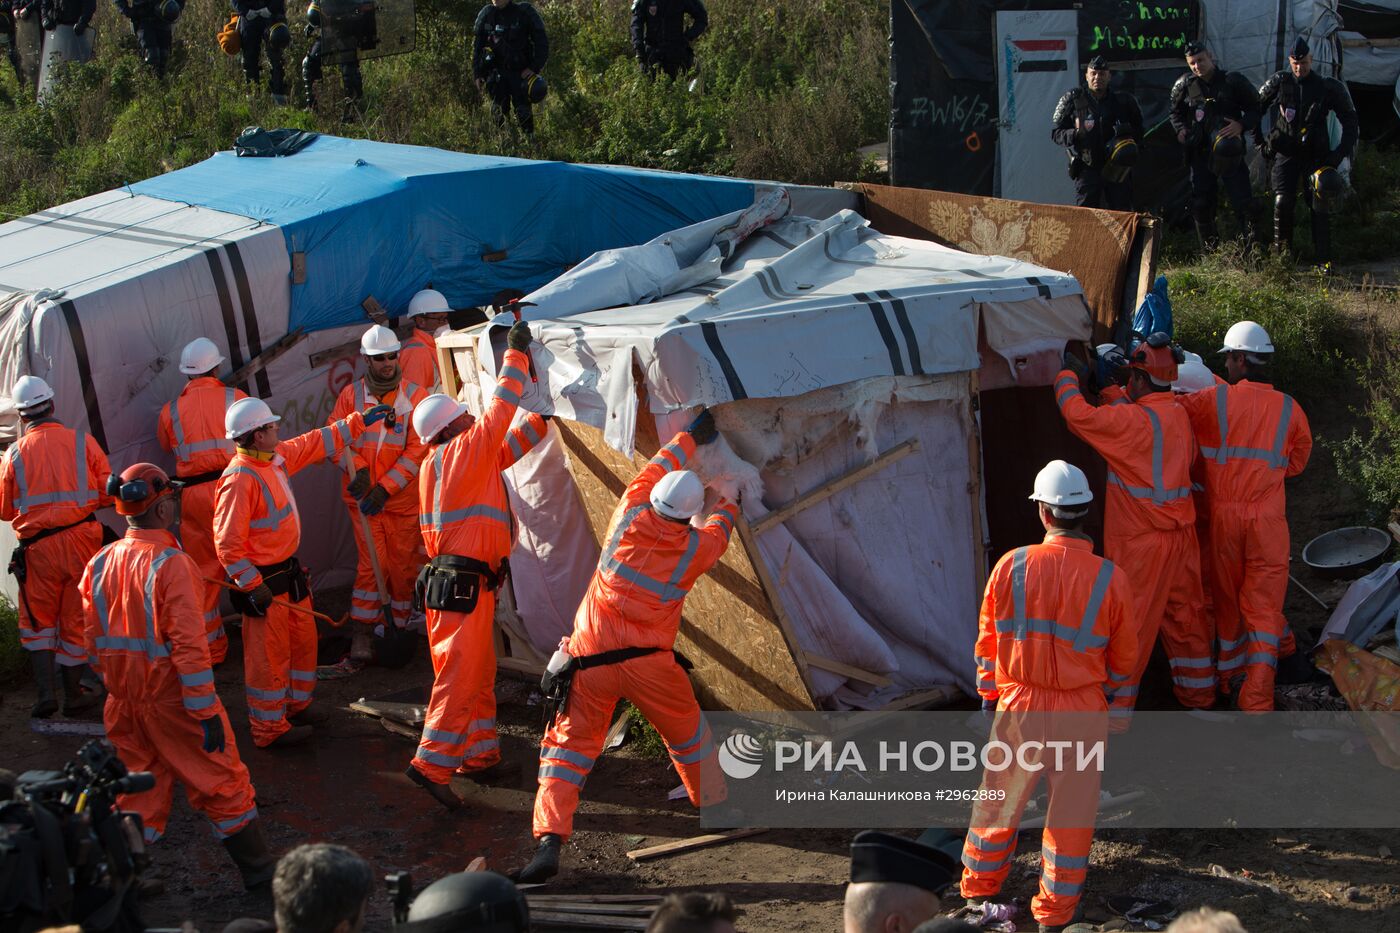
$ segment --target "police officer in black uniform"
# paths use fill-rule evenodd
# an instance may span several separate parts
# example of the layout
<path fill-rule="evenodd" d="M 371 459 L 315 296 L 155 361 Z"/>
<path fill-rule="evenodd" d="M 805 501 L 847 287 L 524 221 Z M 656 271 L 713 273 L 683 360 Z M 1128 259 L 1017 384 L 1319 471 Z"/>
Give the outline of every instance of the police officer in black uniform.
<path fill-rule="evenodd" d="M 313 40 L 302 63 L 302 71 L 307 107 L 314 109 L 315 105 L 316 84 L 322 80 L 324 74 L 323 59 L 325 52 L 322 34 L 323 19 L 320 4 L 313 0 L 306 9 L 307 22 L 304 33 Z M 347 120 L 354 119 L 356 111 L 363 99 L 363 80 L 358 54 L 352 50 L 342 49 L 334 52 L 334 58 L 339 70 L 346 99 L 343 118 Z"/>
<path fill-rule="evenodd" d="M 548 56 L 548 40 L 541 17 L 531 4 L 514 0 L 492 0 L 480 12 L 476 20 L 473 60 L 473 72 L 478 85 L 490 95 L 498 122 L 505 125 L 507 106 L 512 106 L 518 123 L 526 134 L 533 134 L 533 117 L 529 81 L 542 71 Z"/>
<path fill-rule="evenodd" d="M 164 76 L 171 52 L 173 37 L 173 23 L 179 18 L 184 6 L 184 0 L 114 0 L 118 13 L 130 20 L 143 61 L 160 77 Z"/>
<path fill-rule="evenodd" d="M 1138 102 L 1128 93 L 1110 91 L 1111 69 L 1103 55 L 1096 55 L 1087 63 L 1084 86 L 1072 89 L 1061 97 L 1054 111 L 1051 135 L 1055 143 L 1065 147 L 1070 157 L 1069 174 L 1075 185 L 1076 205 L 1125 211 L 1131 209 L 1132 191 L 1128 177 L 1136 152 L 1136 144 L 1143 136 L 1143 120 Z"/>
<path fill-rule="evenodd" d="M 1218 182 L 1223 185 L 1241 227 L 1251 243 L 1258 243 L 1256 209 L 1245 159 L 1245 134 L 1254 132 L 1259 124 L 1260 110 L 1256 90 L 1244 76 L 1220 69 L 1203 43 L 1192 41 L 1185 46 L 1185 60 L 1191 71 L 1177 80 L 1170 94 L 1170 121 L 1186 151 L 1190 172 L 1192 216 L 1203 248 L 1210 249 L 1217 243 L 1216 214 Z"/>
<path fill-rule="evenodd" d="M 635 56 L 650 76 L 658 67 L 672 78 L 691 67 L 694 60 L 692 45 L 708 27 L 708 15 L 702 0 L 632 0 L 631 38 Z M 685 16 L 690 18 L 690 28 L 685 27 Z"/>
<path fill-rule="evenodd" d="M 20 84 L 24 84 L 24 76 L 18 48 L 17 31 L 17 18 L 12 9 L 10 0 L 0 0 L 0 34 L 4 35 L 7 41 L 7 56 L 14 70 L 17 80 Z"/>
<path fill-rule="evenodd" d="M 273 102 L 280 105 L 288 103 L 284 54 L 291 40 L 286 15 L 286 0 L 231 0 L 232 7 L 240 16 L 238 26 L 244 74 L 247 81 L 255 85 L 260 83 L 262 53 L 265 44 L 270 71 L 269 90 Z"/>
<path fill-rule="evenodd" d="M 1275 195 L 1273 248 L 1291 253 L 1296 202 L 1300 178 L 1310 180 L 1304 194 L 1309 203 L 1315 262 L 1324 267 L 1331 261 L 1328 212 L 1332 206 L 1316 190 L 1315 172 L 1335 171 L 1354 146 L 1358 136 L 1358 119 L 1348 91 L 1341 81 L 1320 76 L 1312 67 L 1312 53 L 1306 41 L 1300 34 L 1289 53 L 1290 69 L 1274 73 L 1259 89 L 1261 106 L 1272 122 L 1267 136 L 1256 130 L 1256 141 L 1270 164 L 1270 182 Z M 1327 116 L 1334 113 L 1341 127 L 1341 140 L 1335 149 L 1330 144 Z"/>

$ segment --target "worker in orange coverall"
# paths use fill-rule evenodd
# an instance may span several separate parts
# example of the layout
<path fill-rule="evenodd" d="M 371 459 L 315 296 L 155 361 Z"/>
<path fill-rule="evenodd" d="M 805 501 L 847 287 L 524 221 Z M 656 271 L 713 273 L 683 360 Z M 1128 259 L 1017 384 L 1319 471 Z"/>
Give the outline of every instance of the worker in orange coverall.
<path fill-rule="evenodd" d="M 985 711 L 997 710 L 992 736 L 1020 750 L 1011 768 L 985 771 L 982 786 L 990 797 L 975 804 L 964 846 L 961 893 L 974 905 L 999 894 L 1013 864 L 1019 820 L 1042 775 L 1047 779 L 1049 800 L 1042 845 L 1042 874 L 1030 908 L 1042 931 L 1060 931 L 1073 920 L 1087 873 L 1100 781 L 1096 768 L 1077 770 L 1068 753 L 1060 767 L 1045 738 L 1096 744 L 1107 740 L 1107 693 L 1129 681 L 1138 667 L 1139 644 L 1128 577 L 1112 563 L 1093 554 L 1093 541 L 1080 530 L 1093 498 L 1083 471 L 1057 459 L 1038 472 L 1032 495 L 1047 535 L 1041 544 L 1019 548 L 1001 557 L 989 578 L 982 603 L 975 652 L 978 686 Z M 1032 740 L 1043 741 L 1039 757 L 1020 744 Z"/>
<path fill-rule="evenodd" d="M 510 429 L 526 376 L 531 335 L 527 325 L 518 321 L 509 331 L 497 386 L 480 419 L 475 421 L 464 405 L 442 394 L 430 396 L 414 410 L 414 429 L 429 449 L 420 479 L 420 527 L 430 560 L 420 576 L 435 677 L 419 747 L 406 774 L 450 811 L 460 808 L 461 800 L 448 784 L 455 773 L 479 776 L 500 763 L 500 751 L 495 725 L 495 653 L 492 634 L 497 589 L 505 583 L 512 540 L 511 517 L 502 472 L 545 438 L 547 419 L 532 412 L 518 428 Z"/>
<path fill-rule="evenodd" d="M 94 516 L 95 509 L 112 504 L 105 490 L 110 471 L 106 455 L 92 435 L 66 427 L 54 416 L 53 389 L 39 377 L 23 376 L 16 383 L 11 393 L 24 433 L 0 458 L 0 518 L 11 523 L 19 542 L 8 569 L 16 576 L 19 592 L 18 623 L 21 645 L 29 653 L 38 694 L 30 716 L 45 719 L 58 710 L 54 687 L 55 664 L 61 669 L 65 717 L 97 709 L 101 697 L 84 693 L 81 682 L 88 655 L 83 636 L 83 612 L 76 585 L 87 562 L 101 545 L 103 529 Z"/>
<path fill-rule="evenodd" d="M 370 549 L 374 551 L 391 606 L 392 624 L 399 630 L 407 627 L 412 607 L 414 581 L 421 538 L 418 526 L 418 474 L 425 446 L 409 428 L 413 409 L 429 395 L 425 389 L 402 377 L 400 343 L 392 330 L 375 324 L 361 338 L 361 351 L 366 359 L 366 375 L 342 389 L 327 424 L 345 419 L 351 411 L 364 411 L 380 404 L 392 406 L 396 415 L 391 426 L 387 418 L 354 440 L 349 449 L 353 472 L 346 479 L 344 494 L 359 555 L 350 613 L 354 625 L 351 658 L 367 662 L 373 655 L 371 637 L 373 627 L 386 622 Z M 366 542 L 362 529 L 367 522 L 373 541 Z"/>
<path fill-rule="evenodd" d="M 168 476 L 154 464 L 137 463 L 111 482 L 117 513 L 127 516 L 129 529 L 124 538 L 100 550 L 87 566 L 80 585 L 93 666 L 99 671 L 108 689 L 104 720 L 107 733 L 128 769 L 153 773 L 155 788 L 119 798 L 120 805 L 141 815 L 146 843 L 156 842 L 165 831 L 177 780 L 192 807 L 206 816 L 240 870 L 246 887 L 269 883 L 277 861 L 268 850 L 247 769 L 241 761 L 228 718 L 216 692 L 203 618 L 201 571 L 170 533 L 178 502 Z"/>
<path fill-rule="evenodd" d="M 235 455 L 218 484 L 215 509 L 215 543 L 220 562 L 238 590 L 233 593 L 235 605 L 243 615 L 245 686 L 252 736 L 257 747 L 300 744 L 310 738 L 316 714 L 308 713 L 316 680 L 317 631 L 310 612 L 289 608 L 288 603 L 310 610 L 310 588 L 295 554 L 300 542 L 301 521 L 288 477 L 313 463 L 335 459 L 340 450 L 393 411 L 389 406 L 380 405 L 363 414 L 352 411 L 343 421 L 279 442 L 276 417 L 262 400 L 248 397 L 231 405 L 225 417 L 226 437 L 235 441 Z"/>
<path fill-rule="evenodd" d="M 1290 547 L 1283 479 L 1300 474 L 1310 457 L 1312 440 L 1307 417 L 1291 397 L 1273 388 L 1267 369 L 1275 348 L 1266 330 L 1253 321 L 1242 321 L 1227 330 L 1223 347 L 1229 384 L 1177 397 L 1191 419 L 1205 465 L 1205 484 L 1210 503 L 1213 596 L 1218 642 L 1217 668 L 1222 693 L 1232 696 L 1241 711 L 1268 711 L 1274 709 L 1274 687 L 1278 658 L 1291 655 L 1292 639 L 1282 611 L 1287 588 Z"/>
<path fill-rule="evenodd" d="M 1071 432 L 1091 445 L 1108 463 L 1104 554 L 1126 573 L 1138 601 L 1141 650 L 1133 679 L 1115 689 L 1110 716 L 1120 720 L 1114 729 L 1125 728 L 1136 701 L 1140 682 L 1159 632 L 1169 659 L 1174 692 L 1178 701 L 1189 708 L 1209 708 L 1215 703 L 1214 629 L 1203 611 L 1191 473 L 1197 447 L 1189 419 L 1176 402 L 1171 387 L 1184 354 L 1162 332 L 1139 344 L 1128 356 L 1127 396 L 1133 403 L 1093 406 L 1084 398 L 1079 378 L 1086 373 L 1083 363 L 1070 352 L 1065 355 L 1066 366 L 1056 378 L 1055 391 L 1060 410 Z"/>
<path fill-rule="evenodd" d="M 248 396 L 240 390 L 226 385 L 214 374 L 224 359 L 213 342 L 202 336 L 190 342 L 181 353 L 180 371 L 190 378 L 178 397 L 163 407 L 159 415 L 157 436 L 161 446 L 175 456 L 177 477 L 182 484 L 179 527 L 181 545 L 198 566 L 204 579 L 220 579 L 224 574 L 214 546 L 213 525 L 216 484 L 234 454 L 234 443 L 224 437 L 224 414 L 234 402 Z M 226 659 L 228 642 L 219 610 L 220 587 L 200 581 L 204 625 L 212 664 L 218 665 Z"/>
<path fill-rule="evenodd" d="M 581 604 L 565 649 L 571 657 L 563 676 L 570 677 L 567 698 L 543 736 L 532 829 L 540 844 L 531 862 L 519 874 L 520 882 L 541 882 L 558 872 L 561 844 L 569 838 L 582 787 L 601 750 L 616 702 L 623 697 L 633 703 L 660 733 L 694 806 L 713 805 L 728 798 L 709 729 L 673 648 L 687 591 L 722 557 L 738 515 L 737 504 L 722 498 L 700 528 L 691 527 L 691 518 L 704 507 L 705 489 L 698 475 L 683 468 L 697 448 L 718 437 L 712 415 L 706 410 L 655 455 L 626 489 L 610 523 L 599 563 Z"/>
<path fill-rule="evenodd" d="M 416 293 L 410 301 L 406 314 L 413 321 L 414 331 L 402 347 L 401 366 L 405 378 L 432 393 L 441 391 L 442 382 L 436 345 L 436 333 L 447 324 L 451 309 L 442 293 L 432 289 L 423 289 Z"/>

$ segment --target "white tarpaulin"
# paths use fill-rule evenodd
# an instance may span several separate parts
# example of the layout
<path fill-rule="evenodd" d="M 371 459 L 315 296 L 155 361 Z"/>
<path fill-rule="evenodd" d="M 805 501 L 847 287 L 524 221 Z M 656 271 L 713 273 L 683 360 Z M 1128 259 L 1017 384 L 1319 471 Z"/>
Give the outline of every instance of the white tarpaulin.
<path fill-rule="evenodd" d="M 524 313 L 538 339 L 531 352 L 539 382 L 526 384 L 523 406 L 599 427 L 608 443 L 631 456 L 638 417 L 651 416 L 663 441 L 688 423 L 697 405 L 713 406 L 722 437 L 689 463 L 716 493 L 741 493 L 750 520 L 912 439 L 918 451 L 758 535 L 758 545 L 803 650 L 891 678 L 902 690 L 951 683 L 972 690 L 970 658 L 979 601 L 973 466 L 976 449 L 969 374 L 982 368 L 978 341 L 1010 360 L 1024 349 L 1088 338 L 1092 322 L 1077 282 L 1071 276 L 1001 257 L 974 256 L 928 242 L 881 235 L 850 210 L 822 220 L 784 216 L 786 203 L 778 199 L 623 250 L 599 253 L 529 297 Z M 572 625 L 571 610 L 598 556 L 578 497 L 553 494 L 546 509 L 537 484 L 514 477 L 522 511 L 549 517 L 513 555 L 518 605 L 541 652 Z M 473 405 L 493 383 L 508 315 L 478 334 L 464 361 Z M 870 687 L 813 669 L 812 691 L 828 705 L 879 705 Z M 562 444 L 543 459 L 563 461 Z M 638 412 L 643 387 L 650 412 Z"/>

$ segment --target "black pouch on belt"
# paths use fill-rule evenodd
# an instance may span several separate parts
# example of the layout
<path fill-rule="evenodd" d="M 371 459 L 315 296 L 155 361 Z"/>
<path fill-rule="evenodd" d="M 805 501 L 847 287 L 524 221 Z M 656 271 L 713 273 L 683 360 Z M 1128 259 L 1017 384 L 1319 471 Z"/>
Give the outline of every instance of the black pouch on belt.
<path fill-rule="evenodd" d="M 427 609 L 470 614 L 476 608 L 482 589 L 496 590 L 503 580 L 503 573 L 476 559 L 448 554 L 433 558 L 420 574 L 414 590 L 422 593 L 422 602 Z"/>
<path fill-rule="evenodd" d="M 257 566 L 257 570 L 261 574 L 263 582 L 275 597 L 291 602 L 298 602 L 310 596 L 309 580 L 298 559 L 294 556 L 272 565 Z M 245 592 L 233 589 L 230 593 L 231 602 L 240 613 L 260 617 L 266 613 L 266 607 L 257 607 Z"/>

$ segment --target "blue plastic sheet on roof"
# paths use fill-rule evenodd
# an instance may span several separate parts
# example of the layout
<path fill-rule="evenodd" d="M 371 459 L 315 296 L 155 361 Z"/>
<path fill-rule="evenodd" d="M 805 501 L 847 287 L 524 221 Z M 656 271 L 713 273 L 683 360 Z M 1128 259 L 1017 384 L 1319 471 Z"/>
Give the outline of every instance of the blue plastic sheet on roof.
<path fill-rule="evenodd" d="M 751 205 L 756 185 L 750 181 L 618 167 L 583 165 L 456 153 L 437 149 L 322 136 L 295 156 L 254 160 L 223 151 L 198 164 L 132 185 L 134 193 L 210 208 L 263 221 L 282 228 L 289 252 L 305 253 L 306 280 L 292 287 L 290 328 L 316 330 L 365 322 L 362 302 L 371 295 L 391 314 L 400 314 L 415 291 L 431 283 L 455 308 L 486 304 L 502 288 L 535 289 L 596 251 L 639 244 L 670 230 Z M 487 262 L 482 256 L 501 253 L 505 258 Z"/>

